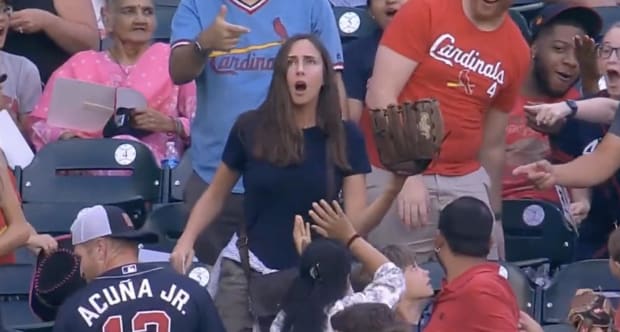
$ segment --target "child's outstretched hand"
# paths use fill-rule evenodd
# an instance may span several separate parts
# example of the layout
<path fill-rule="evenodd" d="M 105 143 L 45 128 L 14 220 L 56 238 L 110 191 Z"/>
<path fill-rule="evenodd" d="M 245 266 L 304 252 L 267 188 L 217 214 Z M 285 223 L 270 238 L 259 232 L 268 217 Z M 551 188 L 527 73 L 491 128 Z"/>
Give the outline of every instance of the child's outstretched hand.
<path fill-rule="evenodd" d="M 311 226 L 316 232 L 326 237 L 346 243 L 356 232 L 353 226 L 337 201 L 333 201 L 331 205 L 324 200 L 322 200 L 318 203 L 313 203 L 313 209 L 308 212 L 310 216 L 316 224 Z"/>
<path fill-rule="evenodd" d="M 301 255 L 305 249 L 312 241 L 311 236 L 310 225 L 309 223 L 305 223 L 302 217 L 298 215 L 296 215 L 294 220 L 293 237 L 296 249 L 299 255 Z"/>

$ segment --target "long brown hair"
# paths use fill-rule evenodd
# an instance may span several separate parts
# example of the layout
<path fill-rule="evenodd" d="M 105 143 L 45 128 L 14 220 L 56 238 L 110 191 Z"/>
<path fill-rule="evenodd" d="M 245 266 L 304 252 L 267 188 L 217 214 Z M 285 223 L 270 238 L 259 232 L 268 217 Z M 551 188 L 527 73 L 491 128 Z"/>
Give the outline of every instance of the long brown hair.
<path fill-rule="evenodd" d="M 281 167 L 302 163 L 304 154 L 304 136 L 296 121 L 295 113 L 287 82 L 288 58 L 292 45 L 301 40 L 309 40 L 319 52 L 323 63 L 323 84 L 319 93 L 316 114 L 316 125 L 322 130 L 326 137 L 332 160 L 340 169 L 347 171 L 351 169 L 346 152 L 346 137 L 339 100 L 339 94 L 335 79 L 335 73 L 328 52 L 319 40 L 311 34 L 300 34 L 291 37 L 284 42 L 276 56 L 274 63 L 273 75 L 265 101 L 253 112 L 244 113 L 241 117 L 242 128 L 252 127 L 256 126 L 252 133 L 251 146 L 254 157 Z"/>

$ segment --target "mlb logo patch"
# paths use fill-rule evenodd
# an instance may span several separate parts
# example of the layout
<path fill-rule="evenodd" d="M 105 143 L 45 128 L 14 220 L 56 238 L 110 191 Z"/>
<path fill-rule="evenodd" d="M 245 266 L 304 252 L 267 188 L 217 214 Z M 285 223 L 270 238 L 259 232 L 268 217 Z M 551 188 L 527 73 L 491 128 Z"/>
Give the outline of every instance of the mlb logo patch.
<path fill-rule="evenodd" d="M 135 273 L 137 272 L 137 266 L 134 264 L 130 264 L 132 265 L 127 265 L 122 267 L 122 273 L 123 275 Z"/>

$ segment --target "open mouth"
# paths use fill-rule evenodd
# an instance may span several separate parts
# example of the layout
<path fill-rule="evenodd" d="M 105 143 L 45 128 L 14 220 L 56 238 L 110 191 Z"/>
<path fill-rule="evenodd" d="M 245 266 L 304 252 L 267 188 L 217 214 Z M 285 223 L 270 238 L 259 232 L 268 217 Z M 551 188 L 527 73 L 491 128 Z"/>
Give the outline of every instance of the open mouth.
<path fill-rule="evenodd" d="M 556 72 L 557 75 L 560 80 L 564 82 L 572 82 L 574 79 L 574 75 L 569 74 L 562 72 Z"/>
<path fill-rule="evenodd" d="M 388 8 L 385 12 L 386 16 L 391 17 L 392 17 L 396 14 L 398 10 L 393 8 Z"/>
<path fill-rule="evenodd" d="M 139 31 L 143 32 L 146 31 L 146 27 L 144 26 L 136 26 L 132 28 L 132 31 Z"/>
<path fill-rule="evenodd" d="M 618 70 L 614 69 L 607 69 L 605 73 L 606 76 L 608 80 L 616 80 L 620 78 L 620 73 Z"/>
<path fill-rule="evenodd" d="M 307 88 L 307 84 L 305 82 L 301 81 L 297 81 L 294 87 L 296 92 L 302 92 L 306 90 Z"/>

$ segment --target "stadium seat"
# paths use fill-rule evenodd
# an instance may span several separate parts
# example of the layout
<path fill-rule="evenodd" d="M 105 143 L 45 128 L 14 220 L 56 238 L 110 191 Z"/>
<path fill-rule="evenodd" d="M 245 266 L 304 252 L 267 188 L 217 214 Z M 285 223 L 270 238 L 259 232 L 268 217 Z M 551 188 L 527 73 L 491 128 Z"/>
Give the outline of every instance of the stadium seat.
<path fill-rule="evenodd" d="M 620 290 L 620 284 L 612 275 L 609 270 L 608 260 L 603 259 L 576 262 L 568 265 L 559 270 L 554 276 L 548 288 L 543 291 L 542 296 L 542 315 L 541 319 L 544 324 L 558 324 L 565 323 L 569 310 L 570 303 L 575 294 L 578 289 L 590 288 L 599 291 L 603 291 L 612 292 Z"/>
<path fill-rule="evenodd" d="M 502 265 L 507 269 L 509 282 L 517 298 L 520 309 L 526 312 L 534 318 L 538 313 L 536 309 L 538 304 L 537 297 L 537 288 L 523 271 L 518 267 L 509 263 L 503 263 Z"/>
<path fill-rule="evenodd" d="M 367 8 L 363 7 L 333 7 L 334 13 L 342 42 L 345 43 L 349 40 L 351 40 L 370 35 L 378 29 L 378 26 L 368 12 Z"/>
<path fill-rule="evenodd" d="M 0 265 L 0 309 L 3 321 L 6 326 L 10 326 L 40 323 L 41 321 L 33 315 L 30 309 L 28 301 L 29 288 L 34 268 L 31 264 L 15 264 L 11 265 Z"/>
<path fill-rule="evenodd" d="M 548 259 L 552 267 L 571 262 L 573 255 L 573 249 L 577 235 L 566 220 L 558 207 L 548 202 L 532 200 L 503 200 L 503 223 L 505 238 L 506 260 L 510 262 L 529 261 L 537 259 Z"/>
<path fill-rule="evenodd" d="M 529 26 L 526 20 L 522 14 L 518 11 L 514 9 L 509 9 L 509 13 L 512 19 L 517 25 L 521 31 L 522 34 L 525 40 L 529 42 L 531 37 L 531 34 Z"/>
<path fill-rule="evenodd" d="M 178 166 L 170 171 L 170 201 L 175 202 L 184 201 L 183 195 L 186 185 L 189 179 L 193 172 L 192 162 L 191 157 L 191 153 L 188 152 L 184 154 Z"/>
<path fill-rule="evenodd" d="M 160 234 L 160 239 L 159 243 L 151 245 L 144 245 L 145 249 L 167 252 L 171 252 L 176 244 L 176 242 L 183 232 L 185 225 L 189 216 L 189 212 L 186 205 L 181 202 L 175 203 L 162 205 L 152 211 L 147 218 L 143 228 L 151 230 Z"/>
<path fill-rule="evenodd" d="M 28 249 L 24 247 L 20 248 L 18 248 L 15 252 L 15 263 L 18 264 L 35 264 L 36 260 L 36 258 L 34 254 Z"/>
<path fill-rule="evenodd" d="M 540 0 L 514 0 L 511 9 L 517 11 L 522 14 L 528 23 L 528 27 L 530 21 L 537 15 L 540 10 L 544 5 L 544 2 Z"/>
<path fill-rule="evenodd" d="M 171 27 L 172 19 L 179 4 L 180 0 L 155 0 L 155 9 L 157 20 L 157 28 L 154 34 L 154 38 L 156 41 L 168 43 L 170 39 L 171 33 Z"/>
<path fill-rule="evenodd" d="M 130 217 L 133 223 L 136 228 L 141 227 L 147 214 L 145 207 L 144 201 L 140 199 L 136 199 L 123 202 L 92 202 L 88 203 L 84 202 L 41 203 L 26 203 L 22 205 L 23 210 L 26 218 L 38 233 L 43 233 L 55 236 L 69 233 L 70 227 L 80 210 L 86 207 L 100 203 L 117 206 L 124 210 Z"/>
<path fill-rule="evenodd" d="M 31 164 L 23 169 L 16 169 L 21 175 L 20 193 L 24 204 L 40 204 L 36 211 L 41 211 L 46 204 L 48 216 L 56 213 L 55 209 L 61 204 L 76 205 L 111 204 L 125 204 L 124 210 L 143 219 L 144 215 L 138 216 L 151 204 L 159 201 L 161 186 L 161 170 L 151 152 L 144 144 L 130 140 L 108 139 L 74 139 L 50 143 L 38 152 Z M 125 175 L 97 175 L 92 172 L 103 170 L 122 171 L 130 173 Z M 85 171 L 81 173 L 62 174 L 64 171 Z"/>

